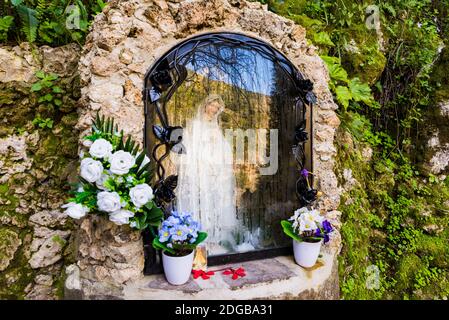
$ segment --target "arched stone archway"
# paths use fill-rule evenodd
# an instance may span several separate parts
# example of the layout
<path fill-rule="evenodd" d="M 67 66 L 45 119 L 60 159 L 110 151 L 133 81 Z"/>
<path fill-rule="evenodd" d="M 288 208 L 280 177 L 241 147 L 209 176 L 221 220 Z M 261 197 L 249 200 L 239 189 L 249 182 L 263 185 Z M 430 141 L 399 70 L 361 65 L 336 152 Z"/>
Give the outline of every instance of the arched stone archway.
<path fill-rule="evenodd" d="M 81 77 L 82 93 L 79 110 L 80 118 L 77 126 L 84 136 L 89 128 L 91 119 L 97 111 L 115 117 L 119 126 L 138 141 L 143 143 L 144 114 L 142 97 L 143 81 L 146 70 L 161 56 L 172 47 L 187 37 L 201 33 L 223 31 L 243 33 L 260 39 L 272 45 L 288 57 L 302 73 L 314 83 L 314 92 L 319 100 L 314 107 L 314 132 L 313 163 L 315 177 L 322 195 L 317 202 L 320 209 L 328 213 L 328 217 L 338 228 L 339 222 L 339 189 L 333 169 L 336 150 L 333 145 L 334 133 L 340 122 L 335 112 L 337 107 L 328 88 L 329 75 L 323 62 L 307 42 L 305 29 L 288 20 L 268 11 L 264 5 L 240 0 L 184 0 L 163 1 L 141 0 L 111 0 L 103 13 L 96 17 L 84 47 L 79 67 Z M 139 234 L 103 221 L 97 224 L 98 218 L 88 217 L 81 223 L 79 235 L 78 265 L 80 269 L 81 291 L 84 297 L 107 296 L 122 297 L 124 284 L 136 281 L 143 277 L 144 252 L 141 238 Z M 336 232 L 332 246 L 327 248 L 333 257 L 337 254 L 340 244 L 339 236 Z M 330 265 L 328 277 L 335 266 Z"/>

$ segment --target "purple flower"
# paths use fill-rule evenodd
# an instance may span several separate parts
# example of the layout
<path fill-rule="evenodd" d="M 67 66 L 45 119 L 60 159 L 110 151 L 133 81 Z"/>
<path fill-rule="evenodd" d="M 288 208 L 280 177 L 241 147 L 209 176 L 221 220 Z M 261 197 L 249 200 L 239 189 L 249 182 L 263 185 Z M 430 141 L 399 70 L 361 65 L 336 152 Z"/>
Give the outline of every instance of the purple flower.
<path fill-rule="evenodd" d="M 330 239 L 328 235 L 326 233 L 324 236 L 324 243 L 325 245 L 328 241 L 329 242 Z"/>
<path fill-rule="evenodd" d="M 301 169 L 300 174 L 306 178 L 308 178 L 309 172 L 306 168 L 302 169 L 302 171 Z"/>
<path fill-rule="evenodd" d="M 322 223 L 323 228 L 326 234 L 332 232 L 333 229 L 329 221 L 328 220 L 324 220 Z"/>
<path fill-rule="evenodd" d="M 321 229 L 319 228 L 318 227 L 315 231 L 315 232 L 314 236 L 317 237 L 322 237 L 323 236 L 321 232 Z"/>

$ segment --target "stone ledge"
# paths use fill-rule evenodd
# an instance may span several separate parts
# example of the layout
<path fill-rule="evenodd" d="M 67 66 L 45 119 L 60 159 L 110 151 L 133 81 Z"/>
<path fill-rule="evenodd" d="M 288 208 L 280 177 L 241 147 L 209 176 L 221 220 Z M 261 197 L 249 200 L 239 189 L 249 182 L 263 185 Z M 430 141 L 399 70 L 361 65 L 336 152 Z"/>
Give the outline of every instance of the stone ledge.
<path fill-rule="evenodd" d="M 261 299 L 339 299 L 338 273 L 335 253 L 322 252 L 322 256 L 314 267 L 306 269 L 295 264 L 292 256 L 286 256 L 253 261 L 232 265 L 228 265 L 224 267 L 236 267 L 243 266 L 247 273 L 246 277 L 233 280 L 218 272 L 209 280 L 191 278 L 187 284 L 180 286 L 173 286 L 167 283 L 163 275 L 156 275 L 148 276 L 124 286 L 122 299 L 147 300 L 194 300 L 198 299 L 215 300 L 236 299 L 240 300 Z M 221 269 L 220 265 L 211 268 L 211 270 Z"/>

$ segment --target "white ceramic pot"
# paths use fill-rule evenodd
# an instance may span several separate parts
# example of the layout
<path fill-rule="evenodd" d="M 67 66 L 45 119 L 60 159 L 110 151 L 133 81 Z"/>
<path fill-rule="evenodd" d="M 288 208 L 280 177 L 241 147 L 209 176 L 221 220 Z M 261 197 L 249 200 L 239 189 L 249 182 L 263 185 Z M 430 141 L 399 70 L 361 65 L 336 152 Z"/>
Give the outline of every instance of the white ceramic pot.
<path fill-rule="evenodd" d="M 162 252 L 162 260 L 165 276 L 168 282 L 173 285 L 182 285 L 188 281 L 192 270 L 193 261 L 194 257 L 194 253 L 193 251 L 188 255 L 180 257 L 169 256 Z"/>
<path fill-rule="evenodd" d="M 318 242 L 313 243 L 307 242 L 300 242 L 293 240 L 294 257 L 297 264 L 303 267 L 309 268 L 315 265 L 319 255 L 322 242 L 322 240 Z"/>

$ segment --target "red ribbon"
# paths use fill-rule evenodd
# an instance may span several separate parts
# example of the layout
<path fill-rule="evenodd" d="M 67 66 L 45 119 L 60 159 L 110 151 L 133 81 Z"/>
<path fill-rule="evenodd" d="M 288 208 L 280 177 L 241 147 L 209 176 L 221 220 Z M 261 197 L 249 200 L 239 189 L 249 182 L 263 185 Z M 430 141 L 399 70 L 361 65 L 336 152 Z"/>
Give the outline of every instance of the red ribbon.
<path fill-rule="evenodd" d="M 245 271 L 243 267 L 240 267 L 236 269 L 231 268 L 215 270 L 216 271 L 208 271 L 206 272 L 202 270 L 192 270 L 193 277 L 194 279 L 198 279 L 200 277 L 205 280 L 210 279 L 211 276 L 215 274 L 215 272 L 224 270 L 222 274 L 225 275 L 232 275 L 232 280 L 236 280 L 240 277 L 245 277 L 246 275 Z"/>
<path fill-rule="evenodd" d="M 235 280 L 237 280 L 239 276 L 241 277 L 245 277 L 246 275 L 245 270 L 241 267 L 237 269 L 231 269 L 233 268 L 228 269 L 223 272 L 224 275 L 232 275 L 232 279 Z"/>
<path fill-rule="evenodd" d="M 210 277 L 211 276 L 215 274 L 214 271 L 210 271 L 206 272 L 202 270 L 192 270 L 193 278 L 196 279 L 200 277 L 205 280 L 209 279 Z"/>

